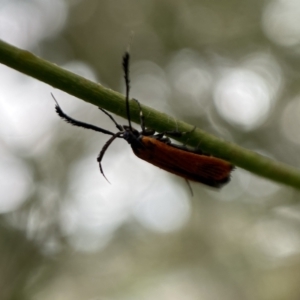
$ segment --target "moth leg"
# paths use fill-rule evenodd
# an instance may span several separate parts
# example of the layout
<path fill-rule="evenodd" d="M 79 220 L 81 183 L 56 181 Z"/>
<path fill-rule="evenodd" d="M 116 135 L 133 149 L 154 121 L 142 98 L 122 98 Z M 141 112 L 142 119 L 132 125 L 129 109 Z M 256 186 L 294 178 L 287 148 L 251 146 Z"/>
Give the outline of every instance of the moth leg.
<path fill-rule="evenodd" d="M 115 120 L 112 115 L 107 112 L 107 111 L 100 107 L 98 107 L 99 109 L 100 110 L 110 118 L 116 126 L 118 130 L 122 131 L 124 130 L 123 126 L 119 125 Z"/>
<path fill-rule="evenodd" d="M 185 179 L 186 182 L 191 193 L 192 198 L 194 195 L 193 190 L 189 181 L 190 180 Z"/>
<path fill-rule="evenodd" d="M 146 130 L 145 125 L 145 119 L 142 111 L 141 106 L 138 100 L 133 98 L 133 100 L 137 103 L 139 110 L 140 124 L 142 131 L 143 135 L 144 134 Z"/>
<path fill-rule="evenodd" d="M 196 128 L 196 127 L 195 125 L 191 131 L 183 132 L 181 132 L 177 130 L 167 131 L 162 132 L 155 135 L 156 138 L 159 139 L 163 138 L 164 135 L 167 135 L 173 137 L 182 137 L 184 135 L 192 133 Z"/>

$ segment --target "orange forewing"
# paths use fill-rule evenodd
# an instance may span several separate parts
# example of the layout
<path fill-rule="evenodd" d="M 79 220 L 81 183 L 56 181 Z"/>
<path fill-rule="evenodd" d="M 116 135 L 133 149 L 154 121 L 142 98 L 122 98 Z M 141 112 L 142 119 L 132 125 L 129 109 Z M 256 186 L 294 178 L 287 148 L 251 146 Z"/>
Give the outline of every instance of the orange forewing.
<path fill-rule="evenodd" d="M 133 152 L 140 158 L 162 169 L 192 181 L 200 182 L 213 187 L 220 187 L 230 180 L 230 174 L 234 166 L 228 162 L 218 158 L 204 155 L 176 148 L 171 145 L 162 142 L 154 138 L 144 136 L 140 139 L 143 146 L 137 147 L 132 145 Z"/>

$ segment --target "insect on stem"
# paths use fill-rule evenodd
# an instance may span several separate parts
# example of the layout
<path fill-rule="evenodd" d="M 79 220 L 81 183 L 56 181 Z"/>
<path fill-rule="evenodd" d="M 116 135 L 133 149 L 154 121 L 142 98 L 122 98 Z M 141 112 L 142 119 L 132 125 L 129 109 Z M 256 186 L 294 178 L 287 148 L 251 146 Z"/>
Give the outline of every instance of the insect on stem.
<path fill-rule="evenodd" d="M 55 108 L 57 113 L 63 120 L 72 125 L 100 132 L 111 136 L 101 149 L 97 159 L 101 173 L 108 182 L 109 182 L 103 171 L 102 164 L 102 160 L 108 148 L 117 138 L 121 138 L 125 140 L 129 143 L 134 154 L 141 159 L 171 173 L 181 177 L 188 181 L 195 181 L 213 187 L 218 188 L 230 181 L 230 174 L 234 167 L 231 163 L 219 158 L 203 154 L 200 149 L 189 149 L 184 145 L 173 144 L 167 136 L 179 137 L 185 134 L 194 132 L 196 126 L 189 132 L 179 132 L 176 123 L 176 129 L 172 131 L 166 131 L 157 133 L 153 130 L 145 127 L 145 118 L 140 104 L 137 99 L 133 99 L 137 102 L 140 113 L 140 118 L 141 132 L 133 128 L 131 122 L 129 97 L 130 87 L 129 66 L 130 56 L 129 51 L 125 51 L 122 63 L 126 88 L 125 103 L 128 125 L 123 125 L 118 124 L 110 113 L 101 108 L 100 109 L 104 114 L 108 116 L 118 129 L 118 132 L 114 133 L 105 129 L 73 119 L 63 112 L 53 95 L 51 94 L 56 103 Z"/>

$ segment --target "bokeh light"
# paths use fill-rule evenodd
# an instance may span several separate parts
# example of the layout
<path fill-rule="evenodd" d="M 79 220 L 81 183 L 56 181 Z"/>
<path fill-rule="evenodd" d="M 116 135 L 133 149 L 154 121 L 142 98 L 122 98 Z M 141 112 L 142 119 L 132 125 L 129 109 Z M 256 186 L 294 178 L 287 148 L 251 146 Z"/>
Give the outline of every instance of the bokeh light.
<path fill-rule="evenodd" d="M 294 47 L 299 48 L 300 38 L 300 22 L 299 17 L 300 9 L 300 5 L 299 1 L 295 0 L 275 0 L 268 2 L 264 10 L 262 22 L 264 31 L 269 38 L 276 43 L 282 46 L 289 47 Z"/>
<path fill-rule="evenodd" d="M 220 71 L 220 79 L 216 86 L 214 97 L 216 107 L 220 114 L 230 123 L 237 126 L 241 129 L 246 130 L 252 130 L 263 124 L 266 120 L 271 110 L 274 105 L 280 91 L 282 82 L 280 69 L 274 58 L 262 53 L 258 53 L 246 58 L 237 66 L 228 68 L 222 68 Z"/>

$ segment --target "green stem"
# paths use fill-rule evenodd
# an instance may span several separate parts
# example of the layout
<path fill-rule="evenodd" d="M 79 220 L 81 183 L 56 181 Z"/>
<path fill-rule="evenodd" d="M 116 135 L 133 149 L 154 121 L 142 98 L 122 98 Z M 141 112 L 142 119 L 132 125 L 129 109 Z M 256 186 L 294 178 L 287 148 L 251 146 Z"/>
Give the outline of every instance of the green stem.
<path fill-rule="evenodd" d="M 0 40 L 0 62 L 16 70 L 28 75 L 90 103 L 103 108 L 109 111 L 125 118 L 126 116 L 124 96 L 118 93 L 70 72 L 59 67 L 34 55 L 30 52 L 19 49 Z M 179 141 L 186 141 L 189 145 L 197 147 L 201 141 L 201 149 L 206 152 L 229 161 L 235 165 L 263 177 L 300 189 L 300 170 L 296 168 L 277 162 L 251 151 L 245 149 L 231 143 L 226 142 L 203 131 L 198 128 L 186 137 L 178 138 Z M 146 118 L 146 126 L 154 129 L 159 132 L 166 131 L 170 131 L 176 128 L 181 131 L 191 131 L 193 126 L 173 118 L 146 106 L 142 105 L 142 109 Z M 132 121 L 139 122 L 139 118 L 138 107 L 134 101 L 130 101 Z"/>

